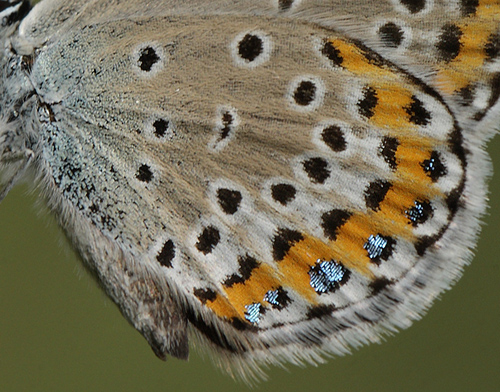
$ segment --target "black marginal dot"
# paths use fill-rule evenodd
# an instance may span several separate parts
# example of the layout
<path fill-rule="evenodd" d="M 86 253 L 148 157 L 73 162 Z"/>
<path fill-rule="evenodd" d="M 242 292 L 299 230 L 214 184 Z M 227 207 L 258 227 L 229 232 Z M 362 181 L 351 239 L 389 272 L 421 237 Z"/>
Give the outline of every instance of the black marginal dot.
<path fill-rule="evenodd" d="M 274 238 L 272 243 L 273 249 L 273 261 L 280 261 L 284 259 L 290 249 L 295 243 L 303 240 L 304 238 L 300 232 L 288 229 L 278 229 L 277 233 Z"/>
<path fill-rule="evenodd" d="M 449 62 L 456 58 L 460 52 L 461 46 L 460 40 L 463 34 L 460 28 L 453 24 L 446 24 L 442 29 L 438 42 L 436 43 L 436 47 L 438 50 L 440 59 L 446 62 Z"/>
<path fill-rule="evenodd" d="M 479 5 L 479 0 L 461 0 L 460 3 L 460 7 L 461 13 L 463 17 L 472 16 L 475 14 Z"/>
<path fill-rule="evenodd" d="M 216 247 L 220 240 L 220 234 L 219 230 L 212 226 L 210 226 L 205 228 L 198 238 L 198 241 L 195 246 L 201 252 L 205 255 L 212 252 L 215 247 Z"/>
<path fill-rule="evenodd" d="M 386 47 L 395 48 L 399 47 L 403 40 L 404 36 L 404 32 L 399 26 L 392 22 L 388 22 L 379 28 L 378 33 L 382 42 Z"/>
<path fill-rule="evenodd" d="M 414 246 L 418 255 L 423 256 L 428 248 L 434 244 L 440 236 L 424 236 L 420 238 L 417 241 Z"/>
<path fill-rule="evenodd" d="M 316 85 L 311 81 L 301 81 L 295 90 L 293 94 L 293 98 L 296 104 L 302 106 L 307 106 L 311 104 L 314 100 L 316 96 Z"/>
<path fill-rule="evenodd" d="M 379 209 L 380 204 L 385 198 L 387 193 L 390 189 L 392 185 L 390 182 L 382 180 L 377 180 L 370 183 L 364 193 L 365 197 L 366 206 L 374 211 Z"/>
<path fill-rule="evenodd" d="M 169 122 L 163 119 L 158 119 L 153 122 L 154 134 L 159 138 L 163 137 L 165 135 L 169 125 Z"/>
<path fill-rule="evenodd" d="M 475 93 L 475 89 L 474 85 L 470 84 L 468 84 L 468 85 L 464 87 L 457 91 L 457 94 L 460 98 L 460 104 L 466 106 L 470 106 L 473 102 Z"/>
<path fill-rule="evenodd" d="M 276 184 L 271 186 L 271 195 L 274 201 L 278 202 L 283 205 L 286 205 L 294 199 L 296 195 L 296 191 L 295 187 L 289 184 Z"/>
<path fill-rule="evenodd" d="M 401 4 L 405 6 L 409 11 L 411 14 L 415 14 L 422 11 L 425 7 L 426 3 L 426 0 L 401 0 Z"/>
<path fill-rule="evenodd" d="M 246 34 L 241 40 L 238 45 L 238 52 L 240 57 L 250 62 L 254 61 L 263 51 L 263 43 L 261 38 L 256 35 L 250 34 Z"/>
<path fill-rule="evenodd" d="M 236 317 L 235 317 L 230 320 L 231 325 L 236 329 L 240 331 L 250 330 L 254 329 L 252 328 L 254 327 L 249 324 Z"/>
<path fill-rule="evenodd" d="M 157 257 L 156 257 L 159 263 L 163 266 L 168 267 L 173 267 L 171 263 L 175 256 L 175 246 L 172 240 L 167 240 L 169 241 L 166 241 Z"/>
<path fill-rule="evenodd" d="M 363 98 L 358 101 L 358 110 L 360 115 L 369 119 L 374 116 L 374 110 L 378 103 L 378 99 L 376 90 L 372 87 L 365 87 L 363 91 Z"/>
<path fill-rule="evenodd" d="M 414 202 L 414 206 L 407 210 L 405 213 L 411 224 L 415 227 L 421 224 L 426 222 L 433 214 L 433 208 L 428 200 L 421 201 L 417 200 Z"/>
<path fill-rule="evenodd" d="M 439 181 L 439 179 L 447 174 L 447 170 L 446 166 L 442 162 L 441 156 L 437 151 L 433 151 L 429 159 L 423 161 L 421 165 L 426 174 L 430 177 L 433 182 Z"/>
<path fill-rule="evenodd" d="M 152 47 L 149 46 L 142 49 L 141 49 L 138 61 L 139 61 L 139 66 L 142 70 L 147 72 L 151 71 L 152 68 L 154 64 L 158 62 L 160 59 L 156 52 Z"/>
<path fill-rule="evenodd" d="M 239 267 L 238 274 L 233 274 L 223 282 L 223 285 L 227 287 L 231 287 L 236 284 L 240 284 L 245 282 L 251 277 L 253 270 L 259 267 L 260 263 L 254 258 L 247 255 L 243 257 L 240 256 L 238 260 Z"/>
<path fill-rule="evenodd" d="M 327 180 L 331 173 L 328 168 L 328 164 L 326 160 L 318 157 L 319 158 L 311 158 L 303 162 L 304 169 L 311 181 L 315 183 L 322 184 Z"/>
<path fill-rule="evenodd" d="M 343 131 L 339 126 L 335 125 L 331 125 L 324 128 L 321 134 L 322 139 L 329 148 L 330 148 L 335 152 L 340 152 L 345 150 L 347 146 Z"/>
<path fill-rule="evenodd" d="M 416 96 L 412 96 L 412 100 L 408 107 L 404 108 L 406 112 L 409 116 L 409 120 L 414 124 L 420 126 L 424 126 L 428 125 L 431 118 L 431 115 L 422 102 Z"/>
<path fill-rule="evenodd" d="M 197 288 L 199 289 L 194 289 L 194 294 L 201 302 L 205 304 L 208 301 L 212 302 L 216 299 L 217 295 L 217 294 L 214 290 L 210 289 Z"/>
<path fill-rule="evenodd" d="M 308 320 L 317 319 L 319 319 L 325 317 L 330 316 L 335 309 L 335 306 L 331 305 L 315 305 L 317 306 L 313 306 L 307 311 L 306 316 Z"/>
<path fill-rule="evenodd" d="M 455 214 L 459 207 L 464 207 L 464 206 L 462 198 L 462 191 L 461 186 L 457 188 L 453 189 L 448 195 L 445 200 L 447 206 L 451 214 Z"/>
<path fill-rule="evenodd" d="M 399 146 L 399 142 L 396 138 L 392 137 L 387 137 L 387 136 L 382 139 L 379 150 L 380 155 L 382 156 L 384 160 L 394 172 L 397 169 L 396 152 Z"/>
<path fill-rule="evenodd" d="M 339 230 L 347 221 L 351 217 L 351 213 L 347 211 L 338 209 L 334 209 L 323 214 L 321 218 L 321 226 L 323 229 L 325 236 L 332 241 L 336 240 L 337 235 Z"/>
<path fill-rule="evenodd" d="M 499 57 L 500 53 L 500 32 L 497 32 L 489 36 L 487 43 L 485 45 L 485 53 L 489 60 L 493 60 Z"/>
<path fill-rule="evenodd" d="M 368 256 L 373 263 L 378 264 L 383 260 L 385 261 L 389 259 L 393 252 L 396 241 L 392 238 L 388 236 L 378 235 L 370 235 L 367 241 L 363 246 L 366 251 Z"/>
<path fill-rule="evenodd" d="M 217 196 L 219 205 L 223 211 L 227 214 L 232 214 L 236 213 L 240 205 L 242 198 L 241 192 L 234 190 L 227 189 L 223 188 L 217 189 Z"/>
<path fill-rule="evenodd" d="M 290 9 L 294 2 L 294 0 L 279 0 L 278 2 L 278 6 L 280 11 L 286 11 Z"/>
<path fill-rule="evenodd" d="M 378 278 L 371 282 L 369 286 L 373 295 L 375 295 L 379 293 L 383 290 L 388 286 L 393 283 L 392 281 L 385 278 Z"/>
<path fill-rule="evenodd" d="M 138 173 L 137 171 L 136 178 L 140 181 L 145 182 L 149 182 L 153 179 L 153 174 L 149 166 L 145 164 L 142 164 L 139 168 Z"/>
<path fill-rule="evenodd" d="M 328 40 L 325 40 L 323 46 L 320 52 L 334 64 L 332 65 L 341 66 L 343 62 L 343 58 L 339 49 L 336 48 L 333 44 L 333 43 Z"/>

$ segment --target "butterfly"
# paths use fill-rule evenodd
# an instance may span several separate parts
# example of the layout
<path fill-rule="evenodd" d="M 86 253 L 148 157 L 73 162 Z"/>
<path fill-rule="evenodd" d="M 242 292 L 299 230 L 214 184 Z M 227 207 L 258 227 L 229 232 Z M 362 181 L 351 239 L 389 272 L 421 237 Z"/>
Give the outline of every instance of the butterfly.
<path fill-rule="evenodd" d="M 496 1 L 313 1 L 136 1 L 73 1 L 43 0 L 31 10 L 27 1 L 1 1 L 2 83 L 0 142 L 0 200 L 26 174 L 33 173 L 39 188 L 86 265 L 129 322 L 144 336 L 158 357 L 188 358 L 190 337 L 203 341 L 229 371 L 248 377 L 258 376 L 260 365 L 322 361 L 322 354 L 341 355 L 364 343 L 380 341 L 382 335 L 410 326 L 459 276 L 469 261 L 486 205 L 486 178 L 490 168 L 483 144 L 498 130 L 500 85 L 500 3 Z"/>

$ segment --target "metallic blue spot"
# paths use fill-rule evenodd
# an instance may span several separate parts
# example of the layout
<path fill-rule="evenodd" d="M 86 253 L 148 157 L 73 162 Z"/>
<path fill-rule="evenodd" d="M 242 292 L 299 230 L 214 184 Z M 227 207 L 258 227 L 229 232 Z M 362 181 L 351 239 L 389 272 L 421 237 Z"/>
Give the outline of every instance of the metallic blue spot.
<path fill-rule="evenodd" d="M 441 177 L 447 174 L 447 169 L 445 165 L 444 165 L 442 161 L 439 152 L 433 151 L 429 159 L 423 161 L 421 164 L 422 167 L 426 173 L 431 179 L 434 182 L 438 181 Z"/>
<path fill-rule="evenodd" d="M 245 313 L 245 318 L 250 322 L 254 324 L 256 324 L 260 321 L 261 313 L 261 304 L 259 303 L 254 303 L 249 305 L 245 305 L 246 312 Z"/>
<path fill-rule="evenodd" d="M 408 210 L 405 211 L 405 213 L 408 218 L 413 226 L 416 226 L 427 221 L 429 217 L 433 216 L 433 209 L 431 205 L 427 200 L 422 202 L 417 200 L 418 201 L 414 201 L 414 207 L 412 207 Z"/>
<path fill-rule="evenodd" d="M 370 235 L 367 242 L 363 246 L 365 250 L 367 250 L 369 259 L 374 259 L 378 258 L 382 255 L 384 250 L 388 244 L 388 240 L 380 235 L 377 234 L 376 236 Z"/>
<path fill-rule="evenodd" d="M 324 293 L 331 292 L 337 289 L 341 283 L 345 283 L 348 277 L 348 270 L 343 266 L 335 261 L 325 261 L 317 260 L 316 265 L 312 266 L 309 272 L 310 278 L 310 284 L 317 293 Z"/>
<path fill-rule="evenodd" d="M 286 307 L 291 301 L 285 290 L 281 286 L 274 290 L 269 290 L 264 296 L 263 301 L 265 301 L 271 305 L 273 309 L 277 309 L 280 310 Z"/>
<path fill-rule="evenodd" d="M 425 168 L 428 171 L 434 171 L 436 167 L 435 165 L 436 163 L 436 159 L 432 158 L 430 159 L 429 159 Z"/>
<path fill-rule="evenodd" d="M 279 296 L 278 290 L 271 290 L 267 292 L 264 297 L 264 301 L 266 301 L 272 305 L 279 306 L 280 306 L 280 303 L 278 301 L 278 294 Z"/>
<path fill-rule="evenodd" d="M 414 204 L 415 206 L 405 212 L 410 220 L 414 222 L 418 221 L 423 215 L 423 208 L 422 204 L 415 200 Z"/>

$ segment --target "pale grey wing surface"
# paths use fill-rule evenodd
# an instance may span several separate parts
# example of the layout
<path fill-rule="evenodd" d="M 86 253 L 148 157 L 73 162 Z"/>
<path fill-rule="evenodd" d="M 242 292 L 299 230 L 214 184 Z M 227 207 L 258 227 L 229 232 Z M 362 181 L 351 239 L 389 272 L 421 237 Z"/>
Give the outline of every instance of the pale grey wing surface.
<path fill-rule="evenodd" d="M 37 113 L 32 121 L 39 141 L 33 146 L 40 182 L 61 221 L 91 269 L 131 323 L 146 336 L 158 356 L 187 357 L 187 323 L 240 372 L 257 363 L 320 361 L 321 352 L 342 354 L 363 343 L 380 340 L 380 334 L 410 325 L 456 277 L 469 258 L 478 228 L 478 216 L 483 212 L 487 161 L 469 126 L 463 139 L 463 121 L 458 116 L 453 93 L 442 99 L 446 86 L 434 80 L 442 64 L 433 60 L 437 46 L 419 39 L 396 48 L 380 21 L 393 15 L 424 32 L 423 18 L 433 15 L 431 29 L 463 15 L 441 16 L 446 3 L 432 2 L 413 13 L 399 2 L 179 1 L 152 2 L 132 1 L 46 1 L 42 1 L 20 26 L 20 37 L 13 40 L 20 55 L 36 55 L 28 77 L 37 94 L 27 101 Z M 488 69 L 475 82 L 486 84 L 494 79 Z M 482 110 L 494 111 L 493 93 Z M 374 53 L 373 47 L 401 66 L 397 66 Z M 484 133 L 494 132 L 490 123 Z"/>
<path fill-rule="evenodd" d="M 178 0 L 145 2 L 138 0 L 111 1 L 47 0 L 39 3 L 21 26 L 21 35 L 35 46 L 68 29 L 81 25 L 135 16 L 177 15 L 243 14 L 304 20 L 331 28 L 361 42 L 439 90 L 454 108 L 453 109 L 462 122 L 482 120 L 498 100 L 500 63 L 498 47 L 500 39 L 498 5 L 496 0 L 477 2 L 449 0 L 406 1 L 390 0 L 353 2 L 348 0 L 298 0 L 292 1 L 270 0 L 211 1 L 199 0 Z M 492 126 L 477 127 L 478 133 Z"/>
<path fill-rule="evenodd" d="M 379 269 L 360 266 L 354 257 L 350 262 L 354 271 L 346 285 L 317 285 L 307 264 L 300 267 L 306 275 L 298 283 L 290 278 L 301 263 L 273 273 L 275 267 L 295 243 L 305 240 L 304 257 L 314 264 L 331 250 L 329 243 L 336 235 L 334 226 L 348 220 L 351 211 L 368 212 L 366 188 L 375 188 L 382 177 L 397 181 L 386 156 L 378 152 L 391 130 L 367 125 L 366 118 L 374 107 L 358 103 L 368 101 L 365 83 L 373 83 L 372 75 L 350 74 L 330 64 L 328 39 L 336 35 L 332 30 L 284 19 L 271 21 L 264 17 L 182 16 L 135 18 L 85 25 L 49 42 L 37 55 L 30 78 L 49 113 L 44 117 L 56 119 L 40 124 L 41 149 L 40 166 L 54 178 L 46 185 L 63 216 L 63 221 L 104 285 L 135 326 L 144 333 L 161 320 L 150 314 L 158 296 L 174 295 L 175 301 L 163 310 L 174 331 L 188 319 L 197 332 L 238 364 L 238 360 L 275 362 L 278 358 L 319 360 L 318 353 L 324 350 L 340 354 L 346 351 L 346 341 L 354 345 L 367 339 L 374 340 L 383 328 L 345 327 L 386 316 L 371 309 L 374 293 L 371 282 L 389 274 L 394 281 L 405 275 L 405 270 L 416 262 L 415 256 L 403 258 L 403 251 L 409 251 L 410 241 L 401 237 L 393 260 Z M 422 126 L 420 135 L 433 140 L 451 164 L 456 153 L 447 146 L 446 138 L 454 123 L 445 106 L 433 94 L 393 66 L 380 62 L 389 82 L 429 100 L 429 110 L 442 127 L 431 133 Z M 273 281 L 263 297 L 278 309 L 260 313 L 251 298 Z M 252 50 L 242 52 L 240 43 L 248 34 L 262 44 L 255 64 Z M 382 237 L 373 233 L 364 246 L 374 259 Z M 234 290 L 237 285 L 248 285 L 248 294 L 228 296 L 229 305 L 224 308 L 224 292 Z M 296 190 L 298 198 L 288 206 L 276 188 Z M 447 214 L 436 215 L 427 230 L 448 227 Z M 445 186 L 460 184 L 462 172 L 459 166 L 450 171 Z M 345 143 L 330 140 L 327 130 L 345 130 Z M 99 255 L 108 240 L 121 258 Z M 91 242 L 80 240 L 80 224 L 97 237 Z M 324 295 L 312 301 L 300 290 L 326 291 Z M 390 316 L 385 325 L 405 325 L 409 320 Z M 154 331 L 169 342 L 171 331 L 160 328 Z M 401 313 L 415 306 L 401 298 Z M 290 334 L 280 335 L 282 322 L 289 324 Z M 177 353 L 167 342 L 159 352 Z M 280 305 L 273 296 L 285 292 L 278 283 L 287 289 Z M 175 324 L 172 312 L 180 315 L 181 321 Z M 391 307 L 383 299 L 379 308 Z M 338 264 L 339 277 L 346 273 Z M 130 305 L 137 296 L 143 300 Z M 348 308 L 356 306 L 358 314 Z"/>

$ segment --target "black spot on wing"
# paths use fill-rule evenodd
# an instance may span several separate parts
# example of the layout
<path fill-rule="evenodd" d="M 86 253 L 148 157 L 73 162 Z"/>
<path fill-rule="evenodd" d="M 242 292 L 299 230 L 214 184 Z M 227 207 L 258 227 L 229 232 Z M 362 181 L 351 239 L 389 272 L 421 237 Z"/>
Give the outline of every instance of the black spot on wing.
<path fill-rule="evenodd" d="M 300 106 L 307 106 L 311 104 L 315 100 L 317 88 L 314 82 L 309 80 L 302 80 L 298 85 L 295 90 L 293 94 L 293 99 L 296 104 Z"/>
<path fill-rule="evenodd" d="M 276 261 L 280 261 L 284 259 L 290 249 L 295 243 L 303 240 L 304 238 L 300 232 L 293 230 L 280 228 L 277 232 L 273 240 L 272 247 L 273 245 L 273 259 Z"/>
<path fill-rule="evenodd" d="M 160 59 L 155 49 L 150 46 L 146 46 L 140 50 L 138 62 L 139 67 L 142 71 L 149 72 L 150 72 L 152 68 Z"/>
<path fill-rule="evenodd" d="M 292 6 L 294 2 L 294 0 L 278 0 L 278 6 L 280 11 L 285 11 L 289 10 Z"/>
<path fill-rule="evenodd" d="M 341 66 L 343 62 L 343 58 L 339 49 L 336 48 L 333 44 L 333 43 L 328 40 L 325 40 L 321 49 L 321 53 L 333 64 L 331 65 L 340 66 Z"/>
<path fill-rule="evenodd" d="M 163 119 L 156 119 L 153 123 L 154 134 L 159 138 L 163 137 L 166 133 L 169 126 L 169 122 L 167 120 Z"/>
<path fill-rule="evenodd" d="M 376 295 L 386 288 L 388 286 L 393 283 L 393 282 L 385 278 L 378 278 L 376 279 L 370 283 L 370 287 L 372 294 L 372 295 Z"/>
<path fill-rule="evenodd" d="M 479 5 L 479 0 L 460 0 L 460 5 L 459 3 L 461 13 L 463 17 L 475 16 L 477 9 Z"/>
<path fill-rule="evenodd" d="M 229 215 L 235 214 L 237 212 L 241 202 L 242 198 L 241 192 L 224 188 L 217 189 L 217 197 L 219 205 L 224 212 Z"/>
<path fill-rule="evenodd" d="M 240 256 L 238 260 L 239 267 L 238 274 L 234 274 L 224 281 L 223 285 L 229 288 L 236 284 L 240 284 L 245 282 L 251 277 L 252 273 L 260 264 L 256 259 L 247 255 L 243 257 Z"/>
<path fill-rule="evenodd" d="M 313 306 L 307 311 L 306 316 L 307 319 L 310 320 L 322 318 L 328 316 L 330 316 L 335 309 L 335 306 L 331 305 L 315 305 L 317 306 Z"/>
<path fill-rule="evenodd" d="M 305 160 L 303 163 L 304 170 L 307 174 L 311 182 L 318 184 L 323 184 L 330 176 L 331 172 L 328 166 L 328 162 L 323 158 L 319 157 L 316 157 Z"/>
<path fill-rule="evenodd" d="M 359 100 L 357 105 L 359 114 L 364 117 L 368 119 L 374 116 L 375 108 L 378 103 L 377 91 L 372 87 L 368 86 L 363 89 L 363 97 Z"/>
<path fill-rule="evenodd" d="M 339 209 L 333 209 L 323 214 L 321 218 L 321 226 L 323 229 L 325 236 L 332 241 L 336 239 L 339 230 L 347 221 L 350 217 L 351 213 L 347 211 Z"/>
<path fill-rule="evenodd" d="M 424 126 L 428 125 L 431 119 L 431 115 L 424 105 L 422 101 L 419 100 L 416 96 L 412 96 L 411 102 L 408 106 L 404 108 L 406 112 L 409 116 L 409 121 L 416 125 L 420 126 Z"/>
<path fill-rule="evenodd" d="M 340 127 L 336 125 L 329 125 L 324 128 L 321 132 L 321 137 L 323 141 L 332 151 L 336 152 L 340 152 L 345 150 L 347 146 L 347 143 L 345 138 L 344 133 Z"/>
<path fill-rule="evenodd" d="M 371 209 L 375 211 L 379 209 L 382 202 L 385 198 L 392 185 L 390 182 L 383 180 L 378 180 L 371 182 L 365 190 L 364 194 L 365 198 L 366 206 Z"/>
<path fill-rule="evenodd" d="M 271 196 L 273 200 L 285 206 L 289 203 L 294 199 L 296 195 L 296 191 L 295 187 L 289 184 L 281 183 L 283 184 L 275 184 L 271 186 Z"/>
<path fill-rule="evenodd" d="M 215 300 L 217 296 L 217 293 L 213 290 L 212 289 L 208 289 L 198 288 L 199 289 L 194 289 L 194 295 L 204 304 L 207 302 L 211 302 Z"/>
<path fill-rule="evenodd" d="M 136 174 L 136 177 L 139 181 L 148 183 L 149 182 L 153 179 L 153 174 L 149 165 L 145 164 L 142 164 L 139 168 Z"/>
<path fill-rule="evenodd" d="M 166 241 L 161 250 L 157 256 L 157 261 L 163 266 L 168 267 L 172 267 L 171 263 L 175 256 L 175 246 L 172 240 L 167 240 L 169 241 Z"/>
<path fill-rule="evenodd" d="M 441 156 L 437 151 L 433 151 L 429 159 L 425 160 L 421 163 L 421 166 L 427 175 L 433 182 L 437 182 L 439 179 L 447 174 L 447 169 L 442 160 Z"/>
<path fill-rule="evenodd" d="M 202 253 L 206 255 L 212 252 L 219 242 L 221 237 L 220 238 L 220 233 L 218 229 L 213 226 L 207 226 L 198 237 L 198 241 L 195 246 Z"/>
<path fill-rule="evenodd" d="M 500 54 L 500 31 L 499 31 L 492 34 L 491 34 L 486 43 L 484 49 L 486 54 L 488 58 L 488 60 L 493 60 L 498 58 Z"/>
<path fill-rule="evenodd" d="M 403 41 L 404 37 L 404 33 L 402 29 L 397 25 L 393 22 L 388 22 L 380 27 L 378 31 L 379 36 L 381 41 L 386 47 L 395 48 L 399 47 Z"/>
<path fill-rule="evenodd" d="M 262 38 L 257 35 L 251 34 L 246 34 L 240 41 L 238 44 L 238 53 L 241 58 L 250 62 L 253 62 L 258 56 L 262 54 L 264 47 L 263 43 Z"/>
<path fill-rule="evenodd" d="M 461 43 L 461 38 L 463 33 L 459 27 L 453 24 L 446 24 L 442 29 L 438 41 L 436 45 L 440 59 L 446 62 L 449 62 L 456 58 L 460 52 L 462 44 Z"/>
<path fill-rule="evenodd" d="M 400 0 L 401 4 L 412 14 L 416 14 L 420 12 L 425 8 L 427 1 L 428 0 Z"/>

